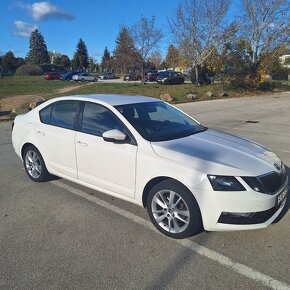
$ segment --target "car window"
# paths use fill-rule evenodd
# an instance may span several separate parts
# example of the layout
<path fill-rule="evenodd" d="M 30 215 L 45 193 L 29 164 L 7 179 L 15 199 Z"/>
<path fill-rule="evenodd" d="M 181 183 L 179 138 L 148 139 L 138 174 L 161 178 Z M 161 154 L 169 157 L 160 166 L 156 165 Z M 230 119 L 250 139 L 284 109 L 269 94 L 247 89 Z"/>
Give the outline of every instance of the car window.
<path fill-rule="evenodd" d="M 95 135 L 101 137 L 103 133 L 109 130 L 113 129 L 117 129 L 124 132 L 124 127 L 120 120 L 107 108 L 103 106 L 96 104 L 87 102 L 84 108 L 81 129 L 82 132 Z"/>
<path fill-rule="evenodd" d="M 51 117 L 50 124 L 56 126 L 68 129 L 74 129 L 75 127 L 75 120 L 78 109 L 78 106 L 79 102 L 75 101 L 63 101 L 59 102 L 56 102 L 53 106 L 52 112 L 51 113 Z"/>
<path fill-rule="evenodd" d="M 40 118 L 41 122 L 45 124 L 49 124 L 50 123 L 50 119 L 52 107 L 52 105 L 50 105 L 42 109 L 39 113 Z"/>

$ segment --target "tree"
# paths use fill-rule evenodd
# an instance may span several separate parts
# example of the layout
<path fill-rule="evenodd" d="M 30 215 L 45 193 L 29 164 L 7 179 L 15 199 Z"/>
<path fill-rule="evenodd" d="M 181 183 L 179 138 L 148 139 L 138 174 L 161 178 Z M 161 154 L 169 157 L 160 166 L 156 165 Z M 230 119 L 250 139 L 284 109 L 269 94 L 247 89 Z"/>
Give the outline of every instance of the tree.
<path fill-rule="evenodd" d="M 13 53 L 10 51 L 9 50 L 2 58 L 2 72 L 6 74 L 11 74 L 11 75 L 15 72 L 16 68 L 16 60 Z"/>
<path fill-rule="evenodd" d="M 161 53 L 158 51 L 154 51 L 150 56 L 148 60 L 149 64 L 151 64 L 152 65 L 154 69 L 159 69 L 163 61 Z"/>
<path fill-rule="evenodd" d="M 74 54 L 72 62 L 72 66 L 74 70 L 84 71 L 87 67 L 88 69 L 89 62 L 89 58 L 87 48 L 85 42 L 80 38 L 77 44 L 76 51 Z"/>
<path fill-rule="evenodd" d="M 35 30 L 31 32 L 30 41 L 30 47 L 29 45 L 30 50 L 29 50 L 27 58 L 27 62 L 31 64 L 40 65 L 50 63 L 50 58 L 48 53 L 46 44 L 44 38 L 41 34 L 36 28 Z"/>
<path fill-rule="evenodd" d="M 237 28 L 235 24 L 227 25 L 224 20 L 230 4 L 230 0 L 185 0 L 179 3 L 175 17 L 169 21 L 170 27 L 180 50 L 181 54 L 191 65 L 195 72 L 195 79 L 196 85 L 199 85 L 199 71 L 201 71 L 206 60 L 214 50 L 217 50 L 236 32 Z"/>
<path fill-rule="evenodd" d="M 288 42 L 289 44 L 290 26 L 289 22 L 290 12 L 290 2 L 283 0 L 258 0 L 254 1 L 250 0 L 243 0 L 243 24 L 242 31 L 245 38 L 246 38 L 250 45 L 252 53 L 251 61 L 252 65 L 252 74 L 255 76 L 262 58 L 262 56 L 269 53 L 274 56 L 279 51 L 274 49 Z"/>
<path fill-rule="evenodd" d="M 112 62 L 112 58 L 109 51 L 107 47 L 106 46 L 102 57 L 101 63 L 101 67 L 103 71 L 107 71 L 106 72 L 111 70 Z"/>
<path fill-rule="evenodd" d="M 144 83 L 144 67 L 147 60 L 152 50 L 157 48 L 158 44 L 163 36 L 161 29 L 155 27 L 155 16 L 150 19 L 141 16 L 140 20 L 132 27 L 131 32 L 132 38 L 134 41 L 136 49 L 137 49 L 136 53 L 137 59 L 138 57 L 140 68 L 141 66 L 142 83 Z"/>
<path fill-rule="evenodd" d="M 98 72 L 99 70 L 99 65 L 95 59 L 91 57 L 89 59 L 89 68 L 90 72 Z"/>
<path fill-rule="evenodd" d="M 71 65 L 71 62 L 67 55 L 59 55 L 54 58 L 54 64 L 61 67 L 66 70 L 69 70 Z"/>
<path fill-rule="evenodd" d="M 119 34 L 116 40 L 116 47 L 113 53 L 114 64 L 114 68 L 124 73 L 128 72 L 136 67 L 136 62 L 138 62 L 138 60 L 136 56 L 136 49 L 134 46 L 134 42 L 131 36 L 127 27 L 121 27 Z"/>
<path fill-rule="evenodd" d="M 177 49 L 174 45 L 170 44 L 167 50 L 165 61 L 165 63 L 167 68 L 175 68 L 179 66 L 179 53 Z"/>

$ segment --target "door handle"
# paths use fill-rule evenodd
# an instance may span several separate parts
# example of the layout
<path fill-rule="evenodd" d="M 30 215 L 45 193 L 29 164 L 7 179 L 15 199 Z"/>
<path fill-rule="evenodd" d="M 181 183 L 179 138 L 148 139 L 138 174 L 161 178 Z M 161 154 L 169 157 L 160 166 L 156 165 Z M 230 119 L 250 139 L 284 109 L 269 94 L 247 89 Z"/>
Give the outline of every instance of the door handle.
<path fill-rule="evenodd" d="M 46 135 L 44 134 L 46 133 L 42 131 L 38 131 L 36 132 L 42 136 Z"/>
<path fill-rule="evenodd" d="M 81 146 L 87 146 L 88 144 L 84 142 L 80 141 L 77 141 L 75 142 Z"/>

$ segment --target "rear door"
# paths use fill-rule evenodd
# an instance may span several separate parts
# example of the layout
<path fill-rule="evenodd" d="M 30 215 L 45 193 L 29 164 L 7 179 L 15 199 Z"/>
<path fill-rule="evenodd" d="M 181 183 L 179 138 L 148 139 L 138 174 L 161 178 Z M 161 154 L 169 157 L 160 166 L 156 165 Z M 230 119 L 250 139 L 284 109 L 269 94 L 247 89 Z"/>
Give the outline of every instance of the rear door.
<path fill-rule="evenodd" d="M 36 134 L 40 152 L 43 154 L 45 160 L 51 168 L 58 172 L 77 179 L 77 172 L 75 152 L 76 121 L 80 106 L 80 102 L 72 100 L 73 101 L 62 101 L 56 102 L 42 109 L 39 114 L 40 120 L 35 126 Z"/>

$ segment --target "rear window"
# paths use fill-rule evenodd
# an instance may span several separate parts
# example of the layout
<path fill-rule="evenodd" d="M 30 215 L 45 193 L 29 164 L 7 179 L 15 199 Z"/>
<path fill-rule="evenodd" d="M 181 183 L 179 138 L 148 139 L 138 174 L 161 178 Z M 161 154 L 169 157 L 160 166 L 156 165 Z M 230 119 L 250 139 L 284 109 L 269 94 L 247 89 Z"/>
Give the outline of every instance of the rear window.
<path fill-rule="evenodd" d="M 75 120 L 78 108 L 78 102 L 74 101 L 68 101 L 64 102 L 61 102 L 55 103 L 52 110 L 50 124 L 53 125 L 64 128 L 69 129 L 74 129 L 75 125 Z"/>
<path fill-rule="evenodd" d="M 75 127 L 75 121 L 79 106 L 79 102 L 77 101 L 61 101 L 50 105 L 42 109 L 39 113 L 40 119 L 42 123 L 68 129 L 74 129 Z"/>

